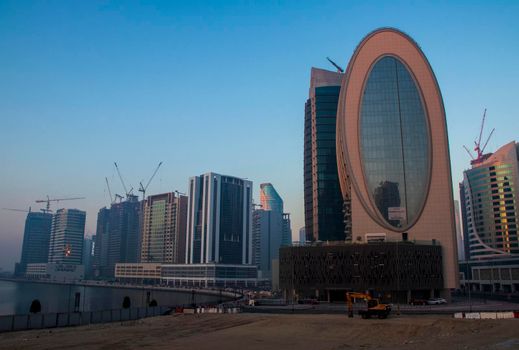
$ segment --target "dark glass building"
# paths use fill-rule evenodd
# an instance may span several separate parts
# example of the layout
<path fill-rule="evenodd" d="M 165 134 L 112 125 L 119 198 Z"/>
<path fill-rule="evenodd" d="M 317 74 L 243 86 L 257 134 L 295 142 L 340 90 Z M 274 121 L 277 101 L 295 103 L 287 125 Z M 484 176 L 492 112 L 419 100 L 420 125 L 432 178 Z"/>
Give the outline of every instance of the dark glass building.
<path fill-rule="evenodd" d="M 343 210 L 343 201 L 338 176 L 336 156 L 336 121 L 337 105 L 340 93 L 340 86 L 343 74 L 312 68 L 311 77 L 310 96 L 305 105 L 304 175 L 305 217 L 305 228 L 307 240 L 333 241 L 346 240 Z"/>
<path fill-rule="evenodd" d="M 48 259 L 49 243 L 51 232 L 52 218 L 52 214 L 36 212 L 29 212 L 26 218 L 20 264 L 17 273 L 24 274 L 26 269 L 27 264 L 38 263 L 47 263 Z"/>
<path fill-rule="evenodd" d="M 129 196 L 128 200 L 118 203 L 113 203 L 109 209 L 103 207 L 98 213 L 95 251 L 94 262 L 94 270 L 96 276 L 105 277 L 114 277 L 115 263 L 135 263 L 139 261 L 140 255 L 140 238 L 141 226 L 140 217 L 142 204 L 138 200 L 137 196 Z"/>
<path fill-rule="evenodd" d="M 187 263 L 193 264 L 202 263 L 245 264 L 252 264 L 253 251 L 252 246 L 252 182 L 231 176 L 226 176 L 213 173 L 207 173 L 203 175 L 190 178 L 189 187 L 188 216 L 187 243 L 186 249 Z"/>

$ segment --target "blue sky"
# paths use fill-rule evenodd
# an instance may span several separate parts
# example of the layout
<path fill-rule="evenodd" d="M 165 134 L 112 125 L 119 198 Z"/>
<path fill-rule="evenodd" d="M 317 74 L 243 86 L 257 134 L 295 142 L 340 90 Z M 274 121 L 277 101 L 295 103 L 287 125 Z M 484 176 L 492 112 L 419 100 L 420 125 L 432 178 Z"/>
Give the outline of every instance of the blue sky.
<path fill-rule="evenodd" d="M 109 203 L 104 177 L 110 178 L 113 192 L 123 193 L 112 163 L 117 161 L 127 182 L 137 188 L 138 182 L 149 177 L 159 161 L 165 162 L 148 190 L 149 194 L 175 190 L 186 192 L 188 177 L 211 171 L 248 178 L 255 183 L 256 197 L 260 182 L 272 182 L 285 201 L 285 209 L 292 213 L 294 235 L 303 224 L 303 131 L 304 103 L 308 95 L 309 75 L 311 66 L 332 69 L 324 57 L 329 56 L 345 67 L 356 46 L 365 34 L 378 27 L 393 26 L 407 32 L 419 43 L 432 65 L 442 90 L 447 115 L 454 182 L 459 181 L 470 160 L 461 145 L 471 145 L 478 132 L 483 109 L 487 107 L 487 131 L 495 126 L 496 131 L 487 148 L 492 150 L 518 137 L 519 46 L 518 1 L 389 1 L 385 2 L 367 1 L 208 1 L 162 2 L 112 1 L 0 1 L 0 208 L 40 208 L 33 201 L 46 196 L 86 196 L 85 200 L 63 202 L 59 205 L 87 210 L 87 233 L 94 233 L 98 209 Z M 23 213 L 0 211 L 0 268 L 9 269 L 19 257 L 25 217 Z"/>

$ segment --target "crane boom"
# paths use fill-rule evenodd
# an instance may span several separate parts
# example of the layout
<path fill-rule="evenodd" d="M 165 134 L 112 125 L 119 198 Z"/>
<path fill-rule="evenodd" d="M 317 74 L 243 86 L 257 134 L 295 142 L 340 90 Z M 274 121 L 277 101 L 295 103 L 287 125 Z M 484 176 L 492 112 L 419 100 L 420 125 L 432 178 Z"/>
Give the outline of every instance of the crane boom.
<path fill-rule="evenodd" d="M 30 213 L 31 211 L 31 207 L 29 207 L 29 210 L 20 209 L 6 208 L 2 208 L 2 210 L 14 211 L 19 212 L 23 212 Z"/>
<path fill-rule="evenodd" d="M 52 199 L 47 196 L 47 199 L 41 200 L 35 200 L 36 203 L 46 203 L 46 209 L 44 209 L 44 212 L 50 212 L 50 202 L 57 202 L 67 200 L 74 200 L 85 199 L 85 197 L 76 197 L 58 198 L 52 198 Z"/>
<path fill-rule="evenodd" d="M 328 57 L 326 57 L 329 62 L 336 68 L 338 73 L 344 73 L 344 70 Z"/>
<path fill-rule="evenodd" d="M 480 130 L 478 141 L 477 140 L 476 146 L 479 147 L 481 143 L 481 139 L 484 126 L 486 116 L 486 112 L 487 110 L 485 107 L 484 111 L 484 115 L 483 116 L 481 125 Z"/>
<path fill-rule="evenodd" d="M 495 130 L 495 128 L 493 128 L 486 141 L 484 145 L 481 150 L 482 154 L 483 153 L 492 135 Z"/>
<path fill-rule="evenodd" d="M 123 186 L 123 188 L 127 197 L 128 197 L 129 193 L 125 184 L 122 176 L 118 166 L 116 162 L 114 162 L 115 167 L 117 171 L 118 175 Z"/>
<path fill-rule="evenodd" d="M 152 175 L 145 186 L 141 183 L 143 182 L 139 182 L 140 187 L 138 190 L 138 191 L 143 193 L 143 200 L 145 200 L 145 194 L 148 187 L 158 171 L 163 162 L 161 160 L 157 166 L 154 171 Z"/>
<path fill-rule="evenodd" d="M 160 162 L 153 173 L 149 180 L 144 188 L 146 189 L 144 190 L 146 190 L 155 176 L 159 169 L 162 164 L 162 162 Z"/>
<path fill-rule="evenodd" d="M 107 177 L 105 177 L 105 179 L 107 187 L 109 194 L 111 204 L 114 203 L 114 199 L 113 199 L 111 191 Z"/>

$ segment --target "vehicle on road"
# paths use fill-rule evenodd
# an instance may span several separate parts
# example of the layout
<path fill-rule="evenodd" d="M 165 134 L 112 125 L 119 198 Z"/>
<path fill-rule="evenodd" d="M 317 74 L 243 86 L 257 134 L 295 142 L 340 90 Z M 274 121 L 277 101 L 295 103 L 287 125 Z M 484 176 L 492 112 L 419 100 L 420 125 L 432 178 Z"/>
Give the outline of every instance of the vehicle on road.
<path fill-rule="evenodd" d="M 427 304 L 430 305 L 436 305 L 445 304 L 448 302 L 443 298 L 431 298 L 427 300 Z"/>
<path fill-rule="evenodd" d="M 411 299 L 409 303 L 411 305 L 427 305 L 427 300 L 423 299 Z"/>
<path fill-rule="evenodd" d="M 378 299 L 372 298 L 369 294 L 353 292 L 346 292 L 346 298 L 348 309 L 348 316 L 353 318 L 353 299 L 362 299 L 367 302 L 366 309 L 362 309 L 357 312 L 362 318 L 366 319 L 375 316 L 381 319 L 385 319 L 389 314 L 391 310 L 391 306 L 387 304 L 380 303 Z"/>

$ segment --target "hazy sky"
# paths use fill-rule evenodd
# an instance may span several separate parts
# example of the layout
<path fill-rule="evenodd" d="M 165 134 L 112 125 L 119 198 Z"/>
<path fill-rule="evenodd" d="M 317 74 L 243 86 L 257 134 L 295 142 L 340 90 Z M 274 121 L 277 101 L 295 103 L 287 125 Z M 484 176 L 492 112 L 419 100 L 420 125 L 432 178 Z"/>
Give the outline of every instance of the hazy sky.
<path fill-rule="evenodd" d="M 254 181 L 257 202 L 259 183 L 271 181 L 285 201 L 285 210 L 292 213 L 294 237 L 303 223 L 303 132 L 304 104 L 308 94 L 310 68 L 314 66 L 333 70 L 324 57 L 329 56 L 345 67 L 356 46 L 367 33 L 381 26 L 397 27 L 412 36 L 425 52 L 436 74 L 444 99 L 448 122 L 454 187 L 469 164 L 469 157 L 462 148 L 463 144 L 471 146 L 478 133 L 483 108 L 488 108 L 486 129 L 497 128 L 487 149 L 491 151 L 509 141 L 518 139 L 519 63 L 519 2 L 509 1 L 436 1 L 426 4 L 422 1 L 261 1 L 110 2 L 106 1 L 0 1 L 0 208 L 39 208 L 33 201 L 47 196 L 86 196 L 85 200 L 62 202 L 59 206 L 87 210 L 87 234 L 95 233 L 97 210 L 109 203 L 104 177 L 110 178 L 113 192 L 123 193 L 112 163 L 117 161 L 127 182 L 136 189 L 140 180 L 148 179 L 159 161 L 165 162 L 148 190 L 148 194 L 177 190 L 186 193 L 188 177 L 210 171 L 247 178 Z M 12 270 L 14 262 L 19 259 L 25 214 L 0 209 L 0 268 Z"/>

